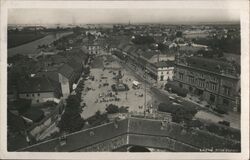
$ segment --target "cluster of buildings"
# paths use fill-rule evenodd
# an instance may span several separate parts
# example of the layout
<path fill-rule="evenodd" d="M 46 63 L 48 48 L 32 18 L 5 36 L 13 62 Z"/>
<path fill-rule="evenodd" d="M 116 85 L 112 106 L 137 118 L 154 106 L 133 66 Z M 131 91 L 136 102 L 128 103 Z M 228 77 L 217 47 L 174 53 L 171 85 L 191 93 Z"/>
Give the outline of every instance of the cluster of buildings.
<path fill-rule="evenodd" d="M 8 101 L 13 101 L 19 98 L 27 99 L 31 99 L 32 104 L 42 103 L 48 101 L 48 100 L 53 101 L 58 101 L 61 97 L 66 98 L 73 90 L 81 75 L 85 73 L 88 66 L 88 54 L 80 49 L 76 49 L 69 51 L 63 55 L 58 54 L 52 55 L 47 55 L 49 56 L 44 55 L 37 57 L 37 61 L 40 67 L 37 72 L 31 75 L 27 78 L 20 79 L 15 86 L 8 85 Z"/>
<path fill-rule="evenodd" d="M 127 62 L 130 62 L 149 74 L 151 78 L 155 79 L 158 84 L 165 84 L 171 82 L 178 87 L 186 89 L 190 95 L 198 97 L 202 101 L 208 102 L 209 106 L 215 108 L 219 106 L 224 106 L 230 110 L 237 112 L 241 111 L 240 110 L 240 64 L 234 63 L 228 60 L 227 55 L 221 58 L 215 57 L 211 57 L 209 58 L 203 55 L 199 54 L 199 50 L 205 53 L 214 51 L 208 46 L 193 43 L 189 38 L 207 38 L 214 34 L 229 34 L 229 29 L 231 34 L 237 32 L 237 29 L 233 28 L 226 29 L 220 28 L 218 32 L 213 26 L 208 27 L 186 28 L 184 26 L 180 29 L 184 30 L 182 38 L 176 37 L 172 40 L 169 39 L 168 35 L 172 34 L 171 29 L 167 31 L 164 35 L 153 34 L 152 36 L 154 39 L 167 46 L 167 51 L 161 51 L 157 49 L 153 49 L 146 46 L 136 45 L 129 40 L 121 41 L 110 47 L 110 51 L 114 54 Z M 129 25 L 124 27 L 116 26 L 117 30 L 121 29 L 124 32 L 129 30 L 136 31 L 140 31 L 143 26 L 135 26 L 131 28 Z M 145 27 L 150 30 L 154 30 L 154 27 Z"/>
<path fill-rule="evenodd" d="M 143 25 L 130 25 L 120 26 L 118 25 L 106 32 L 100 32 L 96 29 L 90 29 L 82 34 L 59 40 L 57 44 L 66 50 L 61 52 L 44 51 L 32 58 L 36 61 L 36 71 L 27 77 L 19 78 L 16 84 L 8 83 L 8 108 L 11 108 L 11 103 L 19 99 L 25 99 L 30 100 L 32 105 L 43 103 L 49 101 L 59 102 L 61 99 L 65 99 L 74 91 L 81 76 L 89 72 L 89 64 L 92 58 L 107 54 L 111 54 L 115 55 L 123 61 L 133 66 L 136 71 L 142 71 L 146 76 L 143 78 L 152 78 L 158 86 L 164 86 L 169 83 L 173 83 L 177 87 L 187 90 L 189 94 L 207 102 L 211 106 L 215 108 L 218 106 L 225 106 L 230 110 L 240 112 L 240 71 L 239 66 L 224 59 L 214 58 L 210 58 L 197 54 L 200 50 L 205 51 L 209 50 L 209 46 L 196 44 L 190 41 L 190 38 L 208 37 L 214 32 L 212 28 L 200 29 L 191 29 L 181 28 L 185 30 L 182 37 L 175 37 L 176 31 L 182 29 L 175 26 L 170 27 Z M 155 43 L 148 45 L 142 45 L 136 44 L 131 41 L 134 35 L 149 36 L 154 37 Z M 164 45 L 166 49 L 159 49 L 159 44 Z M 8 113 L 10 118 L 16 119 L 12 113 Z M 227 31 L 223 31 L 223 35 L 231 33 Z M 13 64 L 8 64 L 9 68 L 13 67 Z"/>

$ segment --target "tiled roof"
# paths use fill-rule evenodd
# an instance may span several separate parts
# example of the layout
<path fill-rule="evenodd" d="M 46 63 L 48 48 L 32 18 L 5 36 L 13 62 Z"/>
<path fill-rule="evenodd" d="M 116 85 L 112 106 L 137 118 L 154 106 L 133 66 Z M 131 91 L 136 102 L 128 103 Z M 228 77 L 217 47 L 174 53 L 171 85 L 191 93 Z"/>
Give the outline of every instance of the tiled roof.
<path fill-rule="evenodd" d="M 68 65 L 74 69 L 74 71 L 78 71 L 81 70 L 82 66 L 81 61 L 80 62 L 78 58 L 78 61 L 76 57 L 76 59 L 74 58 L 70 58 L 67 63 Z"/>
<path fill-rule="evenodd" d="M 151 59 L 154 55 L 158 54 L 154 51 L 145 51 L 147 52 L 143 52 L 142 56 L 146 58 L 147 59 Z"/>
<path fill-rule="evenodd" d="M 125 45 L 123 49 L 124 52 L 128 52 L 128 50 L 130 50 L 132 46 L 130 45 Z"/>
<path fill-rule="evenodd" d="M 46 77 L 54 81 L 60 82 L 59 81 L 59 76 L 58 72 L 54 71 L 49 71 L 45 72 L 47 71 L 41 71 L 43 72 L 38 72 L 36 75 L 36 77 Z"/>
<path fill-rule="evenodd" d="M 74 74 L 74 69 L 70 66 L 68 64 L 64 64 L 63 66 L 59 68 L 58 72 L 62 74 L 64 76 L 69 79 L 71 79 L 73 74 Z"/>
<path fill-rule="evenodd" d="M 33 121 L 34 122 L 39 122 L 44 116 L 44 112 L 42 110 L 32 107 L 30 109 L 23 114 L 22 115 L 27 118 Z"/>
<path fill-rule="evenodd" d="M 121 50 L 123 50 L 128 43 L 126 42 L 121 42 L 118 46 L 117 48 Z"/>
<path fill-rule="evenodd" d="M 55 151 L 56 146 L 59 146 L 58 151 L 78 151 L 94 144 L 102 143 L 106 141 L 122 135 L 127 137 L 128 141 L 123 145 L 142 145 L 146 142 L 148 147 L 152 147 L 160 145 L 166 147 L 166 148 L 170 147 L 170 144 L 162 144 L 162 142 L 158 139 L 164 137 L 170 140 L 175 140 L 184 147 L 185 146 L 189 146 L 189 150 L 191 148 L 199 150 L 205 148 L 224 148 L 224 147 L 238 151 L 240 148 L 240 142 L 238 141 L 223 138 L 223 137 L 216 136 L 207 132 L 193 129 L 190 128 L 189 131 L 184 127 L 178 124 L 170 122 L 166 123 L 163 127 L 161 120 L 154 120 L 139 118 L 128 118 L 130 119 L 119 120 L 116 124 L 112 123 L 106 124 L 85 130 L 76 132 L 71 134 L 67 135 L 66 140 L 66 144 L 60 147 L 58 138 L 52 139 L 46 142 L 40 143 L 22 150 L 20 151 L 36 151 L 51 152 Z M 141 138 L 144 136 L 148 136 L 145 138 L 143 138 L 145 141 L 136 140 L 134 136 Z M 175 151 L 186 151 L 182 148 L 177 148 L 171 148 Z M 102 148 L 92 148 L 97 150 Z M 109 142 L 110 145 L 115 145 L 113 144 Z"/>
<path fill-rule="evenodd" d="M 154 65 L 158 68 L 167 67 L 173 67 L 174 66 L 174 62 L 172 61 L 160 61 L 153 64 Z"/>
<path fill-rule="evenodd" d="M 212 59 L 211 58 L 207 58 L 194 56 L 192 57 L 188 57 L 187 60 L 188 65 L 192 67 L 206 70 L 213 72 L 219 73 L 222 71 L 220 70 L 229 69 L 233 69 L 233 66 L 229 63 L 224 61 Z"/>
<path fill-rule="evenodd" d="M 57 54 L 58 55 L 55 55 L 51 56 L 52 62 L 56 64 L 61 63 L 65 63 L 67 60 L 65 57 Z"/>
<path fill-rule="evenodd" d="M 26 129 L 24 128 L 26 128 L 24 119 L 19 116 L 18 116 L 14 114 L 9 111 L 8 110 L 7 117 L 7 123 L 8 127 L 12 127 L 10 128 L 16 131 L 22 131 Z"/>
<path fill-rule="evenodd" d="M 54 92 L 55 90 L 53 86 L 49 80 L 47 79 L 49 78 L 43 77 L 30 77 L 32 78 L 20 80 L 18 83 L 18 89 L 19 93 L 31 93 L 48 92 Z"/>

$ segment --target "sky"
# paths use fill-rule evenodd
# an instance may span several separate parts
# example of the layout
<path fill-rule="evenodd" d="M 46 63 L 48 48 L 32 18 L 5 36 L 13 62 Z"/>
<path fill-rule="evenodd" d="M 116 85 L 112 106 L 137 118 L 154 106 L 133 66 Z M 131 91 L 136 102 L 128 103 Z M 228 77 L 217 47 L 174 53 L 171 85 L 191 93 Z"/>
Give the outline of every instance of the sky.
<path fill-rule="evenodd" d="M 8 9 L 8 24 L 70 24 L 74 25 L 81 24 L 99 24 L 122 23 L 140 23 L 164 23 L 168 24 L 183 23 L 194 23 L 227 22 L 232 23 L 240 21 L 240 15 L 238 10 L 228 9 L 171 9 L 119 9 L 78 9 L 22 9 Z"/>

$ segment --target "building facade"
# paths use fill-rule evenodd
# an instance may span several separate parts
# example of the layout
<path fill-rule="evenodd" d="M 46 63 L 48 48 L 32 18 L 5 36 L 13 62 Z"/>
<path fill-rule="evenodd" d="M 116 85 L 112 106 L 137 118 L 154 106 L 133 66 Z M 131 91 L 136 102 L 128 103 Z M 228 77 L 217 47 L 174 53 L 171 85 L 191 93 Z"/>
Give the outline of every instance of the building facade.
<path fill-rule="evenodd" d="M 173 63 L 170 61 L 159 61 L 161 62 L 157 62 L 153 64 L 150 64 L 146 65 L 147 70 L 151 76 L 155 78 L 158 84 L 166 84 L 167 82 L 167 81 L 171 80 L 171 81 L 173 80 L 174 68 Z"/>
<path fill-rule="evenodd" d="M 100 46 L 96 43 L 89 43 L 87 46 L 87 48 L 89 55 L 99 55 L 100 53 Z"/>
<path fill-rule="evenodd" d="M 235 67 L 230 63 L 224 61 L 212 59 L 201 57 L 180 57 L 179 54 L 176 59 L 174 74 L 174 80 L 179 87 L 183 88 L 188 89 L 190 94 L 193 94 L 197 96 L 202 100 L 206 101 L 213 107 L 224 106 L 228 107 L 229 110 L 238 111 L 240 110 L 240 71 L 237 71 Z"/>
<path fill-rule="evenodd" d="M 52 84 L 52 83 L 48 78 L 44 77 L 32 77 L 27 80 L 23 81 L 19 81 L 18 86 L 18 97 L 22 99 L 30 99 L 32 104 L 42 103 L 47 101 L 59 98 L 59 94 L 57 88 L 56 90 L 56 86 Z"/>

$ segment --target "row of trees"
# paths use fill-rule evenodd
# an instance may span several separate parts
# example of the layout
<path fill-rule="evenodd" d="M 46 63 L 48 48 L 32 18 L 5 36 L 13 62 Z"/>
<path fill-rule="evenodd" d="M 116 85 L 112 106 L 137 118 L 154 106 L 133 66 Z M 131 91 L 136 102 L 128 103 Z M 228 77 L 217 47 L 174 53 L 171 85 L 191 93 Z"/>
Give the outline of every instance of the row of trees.
<path fill-rule="evenodd" d="M 121 113 L 127 113 L 128 111 L 128 107 L 123 106 L 119 107 L 118 106 L 113 104 L 109 104 L 106 109 L 106 110 L 108 114 Z"/>
<path fill-rule="evenodd" d="M 185 107 L 181 105 L 176 105 L 170 104 L 160 103 L 158 107 L 158 109 L 159 111 L 171 113 L 173 121 L 178 123 L 183 122 L 187 123 L 192 120 L 194 116 L 197 112 L 197 110 L 193 107 L 190 106 L 186 107 Z"/>

